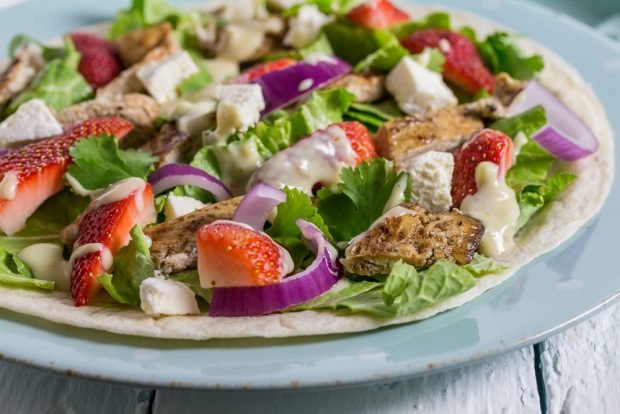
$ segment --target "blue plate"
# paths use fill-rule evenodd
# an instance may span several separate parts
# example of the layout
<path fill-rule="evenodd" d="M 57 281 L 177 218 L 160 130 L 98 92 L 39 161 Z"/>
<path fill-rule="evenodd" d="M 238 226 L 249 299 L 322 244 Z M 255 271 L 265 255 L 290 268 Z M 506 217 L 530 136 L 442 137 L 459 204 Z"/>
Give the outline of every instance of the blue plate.
<path fill-rule="evenodd" d="M 527 345 L 563 329 L 591 315 L 620 295 L 620 279 L 617 275 L 616 264 L 620 203 L 620 189 L 617 181 L 602 214 L 587 226 L 570 244 L 531 264 L 509 281 L 463 306 L 418 323 L 379 330 L 362 334 L 277 340 L 252 339 L 248 340 L 196 342 L 170 341 L 121 336 L 63 326 L 5 311 L 0 311 L 0 355 L 7 359 L 52 370 L 93 378 L 148 385 L 214 389 L 314 387 L 398 379 L 454 367 Z M 620 47 L 583 25 L 548 10 L 524 2 L 493 0 L 469 1 L 466 6 L 459 0 L 443 0 L 446 6 L 468 9 L 514 28 L 546 45 L 574 64 L 592 85 L 614 123 L 615 130 L 620 129 Z M 27 2 L 2 13 L 0 17 L 0 33 L 6 43 L 14 33 L 26 30 L 37 38 L 46 38 L 70 29 L 104 20 L 125 4 L 118 0 L 99 2 L 41 0 Z"/>

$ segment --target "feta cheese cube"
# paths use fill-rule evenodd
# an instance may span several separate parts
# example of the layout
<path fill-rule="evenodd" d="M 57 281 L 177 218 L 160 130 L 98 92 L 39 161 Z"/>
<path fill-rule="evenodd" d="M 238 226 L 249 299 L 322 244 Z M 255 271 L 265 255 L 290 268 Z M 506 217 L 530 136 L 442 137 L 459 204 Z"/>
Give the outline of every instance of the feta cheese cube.
<path fill-rule="evenodd" d="M 169 194 L 167 198 L 166 203 L 164 209 L 164 213 L 167 221 L 183 216 L 199 209 L 206 205 L 200 201 L 188 196 L 178 196 L 173 194 Z"/>
<path fill-rule="evenodd" d="M 14 146 L 18 144 L 27 142 L 60 134 L 62 133 L 62 127 L 43 100 L 39 99 L 33 99 L 26 102 L 19 107 L 16 112 L 5 119 L 0 125 L 0 148 Z"/>
<path fill-rule="evenodd" d="M 160 277 L 152 277 L 144 280 L 140 286 L 140 292 L 141 308 L 146 314 L 157 317 L 164 315 L 195 315 L 200 313 L 195 295 L 189 287 L 182 283 Z"/>
<path fill-rule="evenodd" d="M 411 178 L 412 188 L 411 200 L 434 213 L 445 212 L 450 210 L 452 203 L 451 192 L 452 178 L 454 166 L 453 154 L 446 152 L 430 151 L 414 157 L 406 162 L 407 170 Z"/>
<path fill-rule="evenodd" d="M 219 142 L 223 141 L 230 135 L 236 132 L 245 132 L 252 126 L 259 121 L 261 112 L 265 107 L 265 103 L 260 86 L 255 84 L 248 84 L 244 85 L 217 85 L 213 90 L 213 97 L 219 101 L 217 106 L 216 117 L 217 129 L 206 139 L 209 141 Z"/>
<path fill-rule="evenodd" d="M 136 75 L 151 96 L 160 104 L 164 103 L 177 97 L 177 88 L 183 80 L 200 71 L 187 51 L 179 51 L 162 60 L 150 62 L 146 64 L 137 71 Z"/>
<path fill-rule="evenodd" d="M 402 111 L 408 114 L 421 114 L 431 110 L 439 109 L 451 105 L 455 105 L 459 102 L 451 90 L 443 81 L 441 75 L 428 69 L 410 57 L 404 57 L 392 70 L 388 75 L 386 79 L 386 88 L 393 95 Z"/>
<path fill-rule="evenodd" d="M 297 15 L 290 20 L 289 25 L 289 29 L 283 41 L 283 44 L 299 48 L 306 46 L 318 37 L 322 27 L 333 20 L 333 18 L 322 13 L 316 5 L 303 5 L 299 10 Z"/>

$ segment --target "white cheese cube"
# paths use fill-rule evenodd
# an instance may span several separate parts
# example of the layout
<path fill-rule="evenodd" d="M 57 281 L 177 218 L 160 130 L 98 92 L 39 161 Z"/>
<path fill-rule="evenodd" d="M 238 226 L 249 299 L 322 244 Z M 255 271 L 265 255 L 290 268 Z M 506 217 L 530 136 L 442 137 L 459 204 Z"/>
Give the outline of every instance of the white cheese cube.
<path fill-rule="evenodd" d="M 393 95 L 402 111 L 408 114 L 421 114 L 431 110 L 439 109 L 451 105 L 455 105 L 459 102 L 451 90 L 443 81 L 441 75 L 428 69 L 410 57 L 404 57 L 392 70 L 388 75 L 386 79 L 386 88 Z"/>
<path fill-rule="evenodd" d="M 164 315 L 195 315 L 200 313 L 195 295 L 189 287 L 182 283 L 160 277 L 152 277 L 144 280 L 140 286 L 140 292 L 141 308 L 146 314 L 157 317 Z"/>
<path fill-rule="evenodd" d="M 259 121 L 261 112 L 265 107 L 265 103 L 260 86 L 255 84 L 248 84 L 244 85 L 217 85 L 213 90 L 213 97 L 219 101 L 216 113 L 216 119 L 217 127 L 213 134 L 210 134 L 209 141 L 222 142 L 230 135 L 236 132 L 244 132 Z"/>
<path fill-rule="evenodd" d="M 167 221 L 183 216 L 199 209 L 206 205 L 200 201 L 188 196 L 178 196 L 173 194 L 169 194 L 167 198 L 166 203 L 164 209 L 164 213 Z"/>
<path fill-rule="evenodd" d="M 406 162 L 407 170 L 411 177 L 412 189 L 411 200 L 434 213 L 445 212 L 451 208 L 452 203 L 451 192 L 452 178 L 454 167 L 454 163 L 453 154 L 446 152 L 430 151 L 412 158 Z"/>
<path fill-rule="evenodd" d="M 179 51 L 162 60 L 150 62 L 138 69 L 136 75 L 150 95 L 160 104 L 173 99 L 177 98 L 177 88 L 183 80 L 199 71 L 198 67 L 194 62 L 188 52 L 184 51 Z"/>
<path fill-rule="evenodd" d="M 221 31 L 219 40 L 217 46 L 217 58 L 224 59 L 240 62 L 248 61 L 264 43 L 265 34 L 263 30 L 255 25 L 245 24 L 228 24 Z"/>
<path fill-rule="evenodd" d="M 316 5 L 303 5 L 299 10 L 298 14 L 289 21 L 289 29 L 283 41 L 284 44 L 297 48 L 301 48 L 307 45 L 317 38 L 320 32 L 322 27 L 333 20 L 333 18 L 322 13 Z"/>
<path fill-rule="evenodd" d="M 17 144 L 57 135 L 62 133 L 62 127 L 42 99 L 33 99 L 26 102 L 19 107 L 16 112 L 5 119 L 0 125 L 0 148 L 12 146 Z"/>

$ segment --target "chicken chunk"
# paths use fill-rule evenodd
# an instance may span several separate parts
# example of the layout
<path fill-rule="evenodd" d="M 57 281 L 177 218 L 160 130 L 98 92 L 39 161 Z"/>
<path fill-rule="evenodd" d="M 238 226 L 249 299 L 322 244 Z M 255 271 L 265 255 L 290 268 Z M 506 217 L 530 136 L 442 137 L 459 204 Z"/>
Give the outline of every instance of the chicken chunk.
<path fill-rule="evenodd" d="M 502 104 L 506 106 L 510 105 L 517 95 L 525 88 L 526 84 L 525 82 L 513 78 L 508 74 L 503 72 L 496 75 L 496 82 L 495 89 L 493 94 Z"/>
<path fill-rule="evenodd" d="M 200 137 L 193 139 L 188 133 L 179 131 L 175 124 L 170 123 L 163 126 L 161 130 L 150 140 L 141 146 L 142 150 L 148 151 L 160 158 L 157 164 L 157 168 L 170 163 L 187 163 L 192 155 L 200 148 L 202 143 Z"/>
<path fill-rule="evenodd" d="M 331 83 L 326 87 L 333 88 L 343 88 L 352 93 L 355 97 L 357 102 L 367 103 L 376 101 L 382 98 L 385 93 L 385 77 L 381 75 L 364 75 L 351 73 Z"/>
<path fill-rule="evenodd" d="M 440 259 L 448 260 L 460 265 L 468 264 L 477 250 L 484 232 L 484 227 L 481 222 L 456 210 L 446 213 L 434 214 L 416 204 L 406 203 L 393 209 L 380 219 L 364 234 L 353 240 L 350 246 L 346 249 L 345 258 L 341 261 L 347 272 L 364 276 L 373 276 L 379 274 L 388 274 L 393 264 L 401 259 L 419 269 L 427 268 Z"/>
<path fill-rule="evenodd" d="M 209 205 L 201 209 L 170 221 L 147 228 L 144 233 L 153 241 L 150 250 L 156 269 L 168 274 L 179 272 L 197 267 L 197 255 L 196 232 L 200 227 L 218 220 L 228 220 L 232 219 L 234 212 L 242 199 L 242 196 Z"/>
<path fill-rule="evenodd" d="M 13 61 L 9 65 L 7 69 L 0 75 L 0 108 L 4 107 L 10 100 L 26 88 L 34 78 L 38 72 L 43 67 L 45 63 L 39 51 L 33 45 L 28 45 L 19 50 Z"/>
<path fill-rule="evenodd" d="M 118 49 L 119 55 L 124 65 L 128 67 L 142 61 L 151 50 L 158 46 L 162 46 L 170 48 L 173 45 L 167 45 L 167 43 L 173 42 L 172 26 L 167 22 L 153 26 L 134 30 L 116 39 L 115 43 Z"/>
<path fill-rule="evenodd" d="M 423 115 L 412 115 L 386 122 L 379 130 L 376 139 L 378 152 L 380 156 L 396 161 L 397 166 L 406 159 L 430 150 L 439 151 L 449 151 L 456 148 L 472 134 L 484 128 L 484 124 L 481 118 L 473 113 L 465 106 L 452 106 L 429 112 Z"/>

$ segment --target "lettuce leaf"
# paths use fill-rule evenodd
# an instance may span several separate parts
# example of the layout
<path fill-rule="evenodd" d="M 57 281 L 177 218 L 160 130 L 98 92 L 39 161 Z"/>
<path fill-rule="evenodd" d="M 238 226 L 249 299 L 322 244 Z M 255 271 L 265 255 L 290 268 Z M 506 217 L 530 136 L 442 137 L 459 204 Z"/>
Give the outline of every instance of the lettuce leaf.
<path fill-rule="evenodd" d="M 491 129 L 498 130 L 513 138 L 514 139 L 519 132 L 522 132 L 528 136 L 530 136 L 547 124 L 546 112 L 543 106 L 539 105 L 532 108 L 517 115 L 501 119 L 493 123 L 490 127 Z"/>
<path fill-rule="evenodd" d="M 199 297 L 203 299 L 206 303 L 210 303 L 213 293 L 213 289 L 209 289 L 203 288 L 200 284 L 199 276 L 197 270 L 191 270 L 184 272 L 178 273 L 168 276 L 169 279 L 182 283 L 186 285 Z"/>
<path fill-rule="evenodd" d="M 414 33 L 421 30 L 432 28 L 451 29 L 451 19 L 448 13 L 441 12 L 437 12 L 428 15 L 421 20 L 405 22 L 391 27 L 390 30 L 396 35 L 399 40 L 409 36 Z"/>
<path fill-rule="evenodd" d="M 212 83 L 213 79 L 205 66 L 198 52 L 190 51 L 190 55 L 197 66 L 199 71 L 182 80 L 180 84 L 178 85 L 177 90 L 180 96 L 184 96 L 202 89 Z"/>
<path fill-rule="evenodd" d="M 344 15 L 355 6 L 359 4 L 359 0 L 304 0 L 286 9 L 282 13 L 283 17 L 292 17 L 297 15 L 300 8 L 304 5 L 316 5 L 321 12 L 328 15 Z"/>
<path fill-rule="evenodd" d="M 334 22 L 323 26 L 322 31 L 327 37 L 336 55 L 348 62 L 354 66 L 363 61 L 369 55 L 375 52 L 385 45 L 393 41 L 394 35 L 387 30 L 375 29 L 369 29 L 340 22 Z"/>
<path fill-rule="evenodd" d="M 47 105 L 58 111 L 66 107 L 90 98 L 93 93 L 92 89 L 86 81 L 78 71 L 78 66 L 81 56 L 75 48 L 70 38 L 65 38 L 64 48 L 62 57 L 58 57 L 50 61 L 37 75 L 29 86 L 12 100 L 7 109 L 7 115 L 15 112 L 20 105 L 32 99 L 38 98 L 44 100 Z"/>
<path fill-rule="evenodd" d="M 301 138 L 318 130 L 343 120 L 343 115 L 349 108 L 354 100 L 354 96 L 345 89 L 337 88 L 324 91 L 315 92 L 307 103 L 302 106 L 288 118 L 291 124 L 291 143 L 295 142 Z"/>
<path fill-rule="evenodd" d="M 405 172 L 397 173 L 392 163 L 382 158 L 377 158 L 368 162 L 364 162 L 353 168 L 346 168 L 342 170 L 340 177 L 342 182 L 334 188 L 322 188 L 317 195 L 317 204 L 319 212 L 336 241 L 349 241 L 355 236 L 368 229 L 375 220 L 382 215 L 384 207 L 391 196 L 394 186 Z"/>
<path fill-rule="evenodd" d="M 523 228 L 535 213 L 541 209 L 547 204 L 554 200 L 565 188 L 577 178 L 574 174 L 566 172 L 562 172 L 549 176 L 543 184 L 539 184 L 525 185 L 517 195 L 517 199 L 520 210 L 520 215 L 517 224 L 517 229 Z"/>
<path fill-rule="evenodd" d="M 149 244 L 140 226 L 136 225 L 131 229 L 130 234 L 132 239 L 129 244 L 121 249 L 114 259 L 114 270 L 113 274 L 102 274 L 97 278 L 107 292 L 118 302 L 127 305 L 136 306 L 140 304 L 140 295 L 139 297 L 140 286 L 143 280 L 154 276 L 154 265 L 150 255 Z"/>
<path fill-rule="evenodd" d="M 81 140 L 69 151 L 74 161 L 68 168 L 68 172 L 85 188 L 91 190 L 104 188 L 111 184 L 130 177 L 138 177 L 144 179 L 152 169 L 156 158 L 149 153 L 132 149 L 126 150 L 119 150 L 117 139 L 108 135 L 100 135 Z"/>
<path fill-rule="evenodd" d="M 473 260 L 469 263 L 463 266 L 463 268 L 470 272 L 473 276 L 477 278 L 491 274 L 496 274 L 501 272 L 507 269 L 508 267 L 497 262 L 491 258 L 478 253 L 475 253 Z"/>
<path fill-rule="evenodd" d="M 271 61 L 284 58 L 291 58 L 297 60 L 301 60 L 311 54 L 316 53 L 324 54 L 330 56 L 335 54 L 328 39 L 322 32 L 313 42 L 299 49 L 293 49 L 280 51 L 272 53 L 263 58 L 264 61 Z"/>
<path fill-rule="evenodd" d="M 170 18 L 177 17 L 183 13 L 171 4 L 164 0 L 132 0 L 130 8 L 119 11 L 115 19 L 111 25 L 108 34 L 109 38 L 114 39 L 130 31 L 159 23 Z"/>
<path fill-rule="evenodd" d="M 373 132 L 376 132 L 384 123 L 403 115 L 394 100 L 389 99 L 379 103 L 367 104 L 354 102 L 345 114 L 345 119 L 350 120 L 356 120 L 362 123 Z"/>
<path fill-rule="evenodd" d="M 35 279 L 31 271 L 25 263 L 18 258 L 16 254 L 12 254 L 4 250 L 0 250 L 0 284 L 23 288 L 36 288 L 46 290 L 54 290 L 54 282 L 45 280 Z"/>
<path fill-rule="evenodd" d="M 396 36 L 393 35 L 388 37 L 384 43 L 376 50 L 368 55 L 355 65 L 353 69 L 356 72 L 363 72 L 367 71 L 376 72 L 389 72 L 404 57 L 410 54 L 408 50 L 401 46 L 399 41 Z"/>

